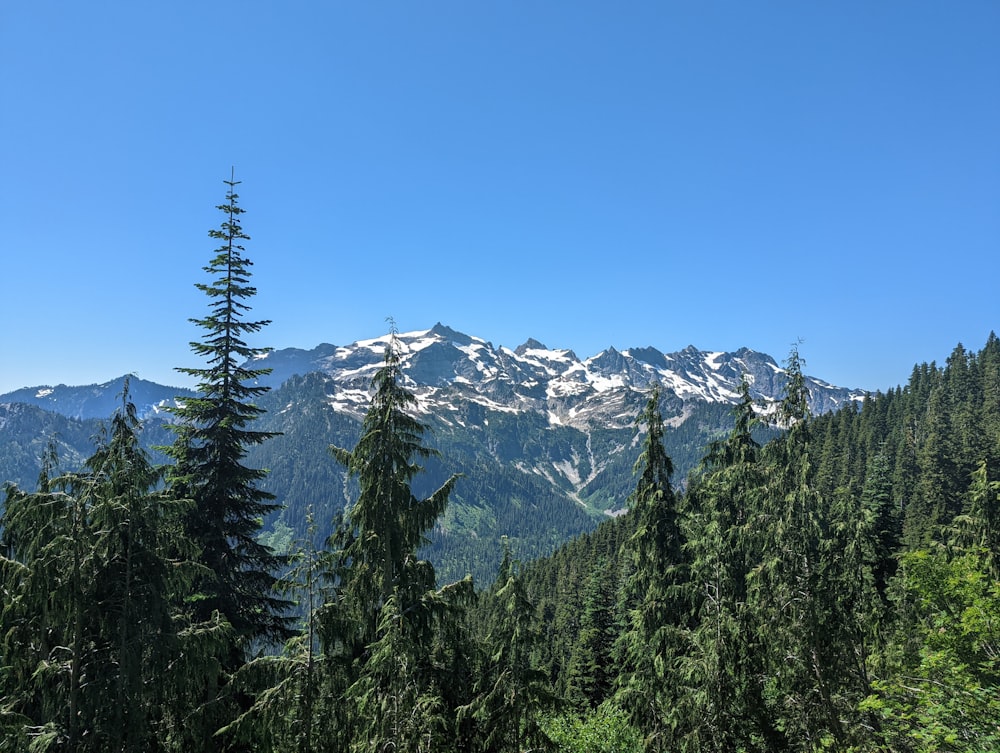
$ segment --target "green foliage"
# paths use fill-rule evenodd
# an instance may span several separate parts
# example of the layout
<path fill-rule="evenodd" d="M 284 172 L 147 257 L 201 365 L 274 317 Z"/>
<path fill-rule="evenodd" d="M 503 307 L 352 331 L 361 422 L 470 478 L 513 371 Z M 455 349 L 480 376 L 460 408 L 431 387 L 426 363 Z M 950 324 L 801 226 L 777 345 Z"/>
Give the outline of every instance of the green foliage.
<path fill-rule="evenodd" d="M 1000 345 L 993 335 L 979 355 L 957 348 L 945 369 L 926 364 L 915 369 L 909 384 L 826 416 L 806 417 L 795 377 L 789 380 L 790 395 L 780 413 L 786 436 L 760 448 L 754 441 L 754 410 L 746 392 L 730 437 L 711 446 L 703 469 L 691 477 L 679 508 L 696 614 L 675 656 L 682 704 L 673 709 L 682 735 L 676 747 L 703 751 L 760 750 L 990 749 L 995 743 L 995 679 L 986 672 L 995 656 L 991 637 L 977 643 L 982 654 L 940 642 L 949 636 L 973 636 L 979 630 L 956 616 L 990 615 L 996 586 L 994 534 L 999 485 L 996 407 L 1000 406 Z M 587 536 L 529 570 L 540 624 L 552 632 L 551 673 L 556 687 L 579 687 L 578 663 L 566 660 L 583 652 L 582 600 L 579 596 L 601 559 Z M 949 597 L 933 619 L 917 611 L 909 552 L 927 551 L 928 539 L 934 552 L 948 544 L 955 559 L 975 551 L 977 576 L 954 580 L 983 590 L 979 596 Z M 609 526 L 620 528 L 632 547 L 641 524 L 634 512 Z M 600 573 L 635 572 L 636 564 L 617 556 L 610 568 L 602 561 Z M 926 594 L 948 591 L 918 580 Z M 632 623 L 617 622 L 618 636 L 626 635 Z M 942 441 L 944 417 L 951 435 Z M 956 622 L 941 633 L 945 618 Z M 656 695 L 639 694 L 655 705 Z"/>
<path fill-rule="evenodd" d="M 338 737 L 336 726 L 337 715 L 330 707 L 330 699 L 321 693 L 324 674 L 329 674 L 325 658 L 318 650 L 318 636 L 323 556 L 318 544 L 318 528 L 310 510 L 307 514 L 308 537 L 289 546 L 292 567 L 284 586 L 296 597 L 302 616 L 299 632 L 284 645 L 283 652 L 256 657 L 238 669 L 231 682 L 232 689 L 255 698 L 250 707 L 216 734 L 224 739 L 230 737 L 244 743 L 262 745 L 273 751 L 294 751 L 298 753 L 312 753 Z"/>
<path fill-rule="evenodd" d="M 190 584 L 187 564 L 173 555 L 187 550 L 178 535 L 185 505 L 160 489 L 161 470 L 151 465 L 139 442 L 140 426 L 125 383 L 121 408 L 112 419 L 110 433 L 78 473 L 48 478 L 55 463 L 54 450 L 46 454 L 37 492 L 29 494 L 11 486 L 0 525 L 4 555 L 0 560 L 4 602 L 0 612 L 1 654 L 11 661 L 0 669 L 1 718 L 32 750 L 133 751 L 156 749 L 168 736 L 168 718 L 175 701 L 175 671 L 185 645 L 180 633 L 185 619 L 177 612 L 178 598 Z"/>
<path fill-rule="evenodd" d="M 378 752 L 385 750 L 437 751 L 446 748 L 454 739 L 455 709 L 446 702 L 446 684 L 453 680 L 446 669 L 436 664 L 435 636 L 447 631 L 448 624 L 455 621 L 472 594 L 471 579 L 454 584 L 438 591 L 426 590 L 417 598 L 401 599 L 394 593 L 382 608 L 375 641 L 367 647 L 368 657 L 357 679 L 344 696 L 356 704 L 358 733 L 352 743 L 352 750 Z"/>
<path fill-rule="evenodd" d="M 373 396 L 358 443 L 352 451 L 331 446 L 331 452 L 359 482 L 360 491 L 357 502 L 349 509 L 348 518 L 355 535 L 345 554 L 352 561 L 351 588 L 360 601 L 374 605 L 373 616 L 405 582 L 403 571 L 419 546 L 426 543 L 426 534 L 443 513 L 458 476 L 453 476 L 423 500 L 417 498 L 412 492 L 412 479 L 424 469 L 418 462 L 436 454 L 421 443 L 426 427 L 405 411 L 415 403 L 415 397 L 403 386 L 397 344 L 393 337 L 386 349 L 384 365 L 372 379 Z"/>
<path fill-rule="evenodd" d="M 275 596 L 276 573 L 284 561 L 258 539 L 263 517 L 278 509 L 272 494 L 259 488 L 267 472 L 243 464 L 249 447 L 263 443 L 275 434 L 249 428 L 263 411 L 253 401 L 269 390 L 255 382 L 268 370 L 256 370 L 243 365 L 267 350 L 249 346 L 244 338 L 261 330 L 269 321 L 244 319 L 250 307 L 245 301 L 257 293 L 249 283 L 251 263 L 241 242 L 250 238 L 243 231 L 240 219 L 244 211 L 238 204 L 237 181 L 229 180 L 226 203 L 217 207 L 225 216 L 220 228 L 211 230 L 208 236 L 222 243 L 204 271 L 214 279 L 195 286 L 209 298 L 209 312 L 203 317 L 190 320 L 204 331 L 203 340 L 190 343 L 193 353 L 207 361 L 205 367 L 177 369 L 199 380 L 196 396 L 185 399 L 172 411 L 178 420 L 175 443 L 166 450 L 175 462 L 169 480 L 176 496 L 194 500 L 186 521 L 186 533 L 197 546 L 200 560 L 210 574 L 197 584 L 202 597 L 195 603 L 196 619 L 207 620 L 217 610 L 230 622 L 240 640 L 240 651 L 250 650 L 256 641 L 281 641 L 289 637 L 288 602 Z M 236 655 L 227 662 L 234 669 L 241 661 Z"/>
<path fill-rule="evenodd" d="M 697 469 L 677 488 L 659 394 L 654 388 L 633 430 L 578 431 L 469 406 L 465 421 L 481 430 L 457 435 L 439 416 L 417 421 L 414 395 L 405 388 L 395 331 L 372 383 L 371 407 L 361 424 L 327 410 L 323 381 L 315 376 L 293 382 L 311 400 L 295 437 L 278 438 L 281 416 L 248 364 L 262 352 L 243 341 L 268 323 L 243 319 L 252 295 L 234 180 L 229 182 L 218 251 L 206 269 L 214 280 L 198 286 L 211 300 L 194 353 L 205 358 L 198 393 L 180 406 L 168 480 L 146 447 L 126 382 L 120 407 L 92 450 L 82 453 L 75 444 L 89 423 L 59 425 L 24 407 L 0 406 L 3 420 L 65 429 L 73 437 L 10 443 L 11 467 L 24 474 L 29 451 L 41 457 L 35 492 L 9 484 L 0 523 L 0 753 L 262 750 L 284 753 L 419 751 L 522 753 L 527 750 L 598 751 L 955 751 L 1000 749 L 1000 341 L 993 334 L 979 354 L 957 346 L 944 366 L 915 366 L 908 384 L 832 414 L 810 417 L 802 360 L 795 345 L 786 364 L 787 393 L 764 428 L 745 381 L 729 432 L 720 431 L 718 408 L 705 409 L 680 443 L 688 463 L 706 429 L 715 438 Z M 443 553 L 456 530 L 481 534 L 454 548 L 470 564 L 506 532 L 496 582 L 479 595 L 469 577 L 442 587 L 426 552 Z M 589 482 L 504 475 L 499 469 L 530 455 L 532 468 L 546 451 L 551 466 L 573 465 Z M 567 529 L 583 533 L 550 556 L 522 567 L 512 556 L 511 542 L 531 555 L 554 548 Z M 257 457 L 296 456 L 295 472 L 268 477 Z M 292 631 L 277 572 L 287 569 L 300 623 Z M 308 507 L 280 511 L 277 498 L 292 494 L 324 507 L 318 523 Z M 617 510 L 627 492 L 629 513 L 598 525 L 587 510 Z M 634 489 L 613 477 L 633 461 Z M 66 451 L 75 472 L 59 474 L 57 452 Z M 433 425 L 441 453 L 423 443 Z M 335 459 L 347 473 L 329 475 Z M 288 546 L 305 529 L 307 541 Z"/>
<path fill-rule="evenodd" d="M 765 694 L 767 645 L 772 636 L 765 634 L 763 616 L 751 601 L 752 577 L 761 560 L 758 513 L 768 478 L 753 431 L 757 420 L 746 380 L 741 387 L 741 401 L 734 410 L 734 427 L 729 437 L 712 444 L 700 473 L 693 478 L 688 496 L 688 552 L 692 560 L 691 577 L 698 603 L 695 624 L 688 637 L 689 644 L 681 665 L 685 693 L 690 704 L 689 731 L 684 742 L 695 749 L 720 752 L 784 748 L 784 736 L 775 724 L 772 704 Z"/>
<path fill-rule="evenodd" d="M 451 697 L 448 689 L 456 655 L 441 644 L 440 636 L 452 634 L 473 594 L 471 578 L 437 590 L 433 565 L 417 558 L 417 549 L 426 542 L 426 534 L 443 513 L 458 476 L 451 476 L 425 499 L 414 495 L 411 482 L 423 469 L 419 462 L 436 454 L 421 443 L 425 427 L 406 412 L 416 399 L 403 385 L 395 335 L 386 347 L 384 364 L 372 379 L 373 397 L 356 447 L 351 451 L 331 446 L 331 452 L 358 481 L 358 498 L 334 533 L 326 572 L 331 587 L 320 613 L 320 635 L 326 659 L 333 668 L 349 666 L 346 674 L 333 676 L 334 683 L 344 686 L 342 697 L 350 706 L 347 738 L 353 751 L 413 750 L 439 750 L 454 737 L 456 707 L 470 699 Z"/>
<path fill-rule="evenodd" d="M 560 753 L 638 753 L 643 749 L 641 735 L 629 722 L 626 714 L 621 710 L 612 706 L 603 706 L 583 716 L 563 715 L 548 718 L 543 724 L 545 732 L 555 745 L 554 749 Z"/>
<path fill-rule="evenodd" d="M 988 463 L 984 459 L 972 473 L 965 514 L 956 517 L 953 523 L 960 544 L 983 552 L 987 570 L 993 578 L 1000 578 L 1000 481 L 990 480 Z"/>
<path fill-rule="evenodd" d="M 600 558 L 584 585 L 582 596 L 582 609 L 579 613 L 579 633 L 567 665 L 565 697 L 573 704 L 583 708 L 596 708 L 611 695 L 618 671 L 613 660 L 614 646 L 617 635 L 616 584 L 613 578 L 608 577 L 608 559 Z"/>
<path fill-rule="evenodd" d="M 931 550 L 916 550 L 903 555 L 895 597 L 900 611 L 896 632 L 877 669 L 883 677 L 873 683 L 874 690 L 861 707 L 876 714 L 880 721 L 881 736 L 891 748 L 924 751 L 996 750 L 1000 744 L 1000 583 L 989 574 L 987 553 L 981 549 L 953 554 L 938 546 Z"/>
<path fill-rule="evenodd" d="M 676 496 L 670 482 L 673 465 L 663 446 L 663 421 L 659 406 L 659 390 L 654 388 L 643 412 L 636 421 L 646 427 L 646 437 L 634 470 L 638 478 L 630 515 L 635 517 L 635 529 L 628 543 L 632 572 L 626 587 L 626 599 L 631 605 L 628 630 L 622 634 L 619 649 L 621 660 L 616 699 L 635 725 L 646 735 L 646 750 L 661 751 L 672 749 L 681 733 L 684 698 L 679 692 L 679 660 L 684 650 L 684 633 L 690 623 L 690 596 L 687 589 L 689 572 L 683 553 L 684 540 Z"/>
<path fill-rule="evenodd" d="M 469 717 L 476 725 L 479 749 L 488 753 L 516 753 L 526 749 L 533 750 L 549 748 L 550 741 L 541 723 L 542 713 L 552 708 L 556 702 L 544 673 L 533 664 L 532 657 L 541 636 L 533 622 L 534 607 L 524 588 L 519 565 L 512 557 L 505 540 L 504 554 L 494 588 L 488 597 L 495 617 L 483 643 L 488 661 L 481 669 L 475 700 L 460 710 L 459 719 Z"/>

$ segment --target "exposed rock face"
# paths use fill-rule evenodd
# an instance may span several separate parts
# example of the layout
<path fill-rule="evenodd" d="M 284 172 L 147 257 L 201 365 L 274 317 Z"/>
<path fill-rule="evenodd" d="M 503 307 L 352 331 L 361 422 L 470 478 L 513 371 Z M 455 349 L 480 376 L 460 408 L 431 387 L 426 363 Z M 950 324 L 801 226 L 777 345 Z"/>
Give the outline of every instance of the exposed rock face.
<path fill-rule="evenodd" d="M 425 412 L 440 414 L 458 410 L 457 400 L 477 403 L 496 410 L 539 412 L 552 424 L 591 428 L 622 425 L 634 421 L 635 407 L 654 384 L 660 384 L 666 411 L 681 417 L 688 402 L 735 403 L 740 382 L 745 374 L 755 398 L 765 404 L 781 398 L 786 378 L 784 370 L 770 356 L 745 348 L 732 353 L 708 352 L 689 346 L 680 352 L 665 354 L 650 346 L 619 351 L 613 347 L 582 361 L 570 350 L 551 350 L 532 338 L 511 350 L 438 324 L 430 330 L 398 334 L 403 372 Z M 275 369 L 263 381 L 276 387 L 294 373 L 320 372 L 344 390 L 337 402 L 350 412 L 363 411 L 367 404 L 367 382 L 380 366 L 389 335 L 344 346 L 321 345 L 311 351 L 291 349 L 272 351 L 253 365 Z M 812 409 L 819 414 L 863 398 L 863 391 L 836 387 L 807 376 Z"/>

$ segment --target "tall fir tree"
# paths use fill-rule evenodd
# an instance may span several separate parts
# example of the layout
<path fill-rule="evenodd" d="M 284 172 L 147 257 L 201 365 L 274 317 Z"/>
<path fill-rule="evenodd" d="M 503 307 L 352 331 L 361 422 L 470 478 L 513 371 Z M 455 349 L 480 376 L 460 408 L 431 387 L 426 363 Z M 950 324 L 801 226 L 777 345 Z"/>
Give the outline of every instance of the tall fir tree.
<path fill-rule="evenodd" d="M 578 633 L 573 644 L 565 672 L 566 680 L 566 698 L 571 704 L 588 711 L 601 705 L 611 694 L 614 682 L 615 668 L 612 660 L 615 636 L 616 621 L 615 606 L 617 583 L 610 574 L 613 570 L 605 557 L 600 557 L 595 563 L 582 588 Z"/>
<path fill-rule="evenodd" d="M 766 647 L 776 726 L 783 731 L 792 747 L 807 751 L 830 743 L 842 749 L 848 745 L 849 729 L 846 722 L 864 690 L 854 684 L 864 674 L 857 643 L 859 633 L 850 610 L 850 594 L 856 592 L 855 579 L 865 561 L 859 557 L 866 530 L 843 530 L 845 538 L 839 541 L 832 534 L 831 500 L 823 496 L 813 481 L 821 440 L 815 433 L 801 357 L 795 345 L 786 362 L 786 395 L 779 405 L 777 415 L 788 434 L 765 447 L 766 483 L 759 520 L 756 525 L 761 562 L 753 574 L 747 598 L 769 638 Z M 850 563 L 842 554 L 848 540 L 857 556 Z M 840 504 L 841 510 L 852 510 L 852 505 Z M 832 424 L 830 430 L 837 431 L 840 425 Z M 859 514 L 844 515 L 858 519 Z"/>
<path fill-rule="evenodd" d="M 896 571 L 898 549 L 900 545 L 902 524 L 898 509 L 894 504 L 891 474 L 887 454 L 882 447 L 869 461 L 860 495 L 860 504 L 864 524 L 870 526 L 872 537 L 872 549 L 865 554 L 870 564 L 875 588 L 881 600 L 885 602 L 889 582 Z"/>
<path fill-rule="evenodd" d="M 458 476 L 454 474 L 424 500 L 413 495 L 412 479 L 423 470 L 420 461 L 438 454 L 423 444 L 425 426 L 408 413 L 416 398 L 404 385 L 398 339 L 392 326 L 383 365 L 372 378 L 373 395 L 359 441 L 352 451 L 331 446 L 331 453 L 358 479 L 359 495 L 333 539 L 331 578 L 335 587 L 322 612 L 321 637 L 332 666 L 339 665 L 338 654 L 352 658 L 351 683 L 343 694 L 354 710 L 350 733 L 353 751 L 438 750 L 453 730 L 454 710 L 445 708 L 442 698 L 442 683 L 433 661 L 436 634 L 459 617 L 465 601 L 473 597 L 471 578 L 435 591 L 436 577 L 432 563 L 418 558 L 417 550 L 427 541 L 427 533 L 443 513 Z"/>
<path fill-rule="evenodd" d="M 205 332 L 201 340 L 190 344 L 193 353 L 206 361 L 205 367 L 176 369 L 199 380 L 196 397 L 184 398 L 173 411 L 177 418 L 175 442 L 167 451 L 176 462 L 170 481 L 176 494 L 195 502 L 186 524 L 188 536 L 197 544 L 201 563 L 212 573 L 198 584 L 201 597 L 195 604 L 196 620 L 208 620 L 216 610 L 230 623 L 240 643 L 229 663 L 239 665 L 244 652 L 257 644 L 288 639 L 290 619 L 286 613 L 290 603 L 276 595 L 277 573 L 285 561 L 257 538 L 264 517 L 278 509 L 273 495 L 259 488 L 266 471 L 244 465 L 248 448 L 263 443 L 275 434 L 249 428 L 264 411 L 253 402 L 270 388 L 257 384 L 257 379 L 270 371 L 245 366 L 268 349 L 249 346 L 244 338 L 261 330 L 270 321 L 245 319 L 251 307 L 245 302 L 257 293 L 250 283 L 252 262 L 245 256 L 243 241 L 249 240 L 241 225 L 242 208 L 238 205 L 237 182 L 232 178 L 224 183 L 228 186 L 225 203 L 216 207 L 225 215 L 220 227 L 208 235 L 221 243 L 205 270 L 212 281 L 195 285 L 210 299 L 208 315 L 190 320 Z"/>
<path fill-rule="evenodd" d="M 690 742 L 698 750 L 725 753 L 731 751 L 780 750 L 786 747 L 784 736 L 774 723 L 772 711 L 765 695 L 766 668 L 764 663 L 767 638 L 756 612 L 748 608 L 748 578 L 759 563 L 758 537 L 753 533 L 766 479 L 760 449 L 752 434 L 758 422 L 746 378 L 741 383 L 741 400 L 734 410 L 734 428 L 727 438 L 711 444 L 700 473 L 692 478 L 687 500 L 690 507 L 689 548 L 697 611 L 696 624 L 690 635 L 690 649 L 683 658 L 685 688 L 692 706 Z"/>
<path fill-rule="evenodd" d="M 454 475 L 424 500 L 417 498 L 412 491 L 412 479 L 424 469 L 420 462 L 438 454 L 423 444 L 424 425 L 407 412 L 417 400 L 403 382 L 399 345 L 394 325 L 385 352 L 383 365 L 372 378 L 373 397 L 362 426 L 362 435 L 353 451 L 331 446 L 330 452 L 359 482 L 359 496 L 334 536 L 344 561 L 350 563 L 349 572 L 344 572 L 343 593 L 350 596 L 353 604 L 365 606 L 358 637 L 365 641 L 373 637 L 381 609 L 398 590 L 411 588 L 414 577 L 425 582 L 425 575 L 414 569 L 417 549 L 426 542 L 427 534 L 444 510 L 458 476 Z M 429 583 L 432 588 L 435 581 L 431 567 Z"/>
<path fill-rule="evenodd" d="M 646 435 L 641 453 L 634 466 L 638 479 L 631 501 L 630 516 L 635 516 L 635 530 L 628 544 L 632 562 L 631 579 L 626 586 L 631 607 L 630 623 L 618 652 L 624 662 L 618 680 L 617 701 L 644 734 L 647 751 L 671 751 L 683 735 L 686 711 L 679 689 L 680 657 L 691 616 L 690 595 L 687 590 L 689 573 L 684 557 L 684 543 L 677 498 L 671 484 L 673 465 L 663 445 L 664 424 L 659 404 L 660 390 L 654 387 L 643 411 L 636 421 L 637 426 L 644 426 Z"/>

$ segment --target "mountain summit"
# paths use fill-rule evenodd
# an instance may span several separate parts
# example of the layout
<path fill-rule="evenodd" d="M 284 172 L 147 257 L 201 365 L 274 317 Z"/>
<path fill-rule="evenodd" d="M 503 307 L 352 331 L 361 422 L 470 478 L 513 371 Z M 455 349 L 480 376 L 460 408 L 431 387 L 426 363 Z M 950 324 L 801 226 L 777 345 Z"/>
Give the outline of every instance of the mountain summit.
<path fill-rule="evenodd" d="M 471 402 L 493 410 L 542 413 L 551 425 L 568 425 L 585 428 L 630 426 L 637 411 L 620 409 L 638 404 L 635 399 L 659 383 L 666 413 L 679 417 L 692 402 L 736 403 L 741 378 L 746 375 L 754 398 L 764 404 L 782 397 L 786 374 L 771 356 L 744 348 L 732 353 L 700 350 L 691 344 L 679 352 L 664 353 L 650 346 L 617 350 L 613 346 L 583 361 L 569 349 L 551 349 L 532 337 L 512 350 L 437 323 L 429 330 L 397 334 L 406 385 L 417 394 L 422 412 L 448 414 L 460 402 Z M 343 346 L 324 343 L 310 349 L 288 348 L 272 350 L 254 360 L 253 368 L 270 368 L 272 372 L 259 381 L 276 389 L 293 376 L 318 372 L 330 381 L 337 408 L 358 417 L 368 408 L 370 378 L 381 365 L 389 334 Z M 0 403 L 27 403 L 73 418 L 107 418 L 116 407 L 123 377 L 102 384 L 81 386 L 36 386 L 0 395 Z M 176 398 L 194 394 L 188 389 L 164 386 L 133 377 L 130 391 L 142 417 L 158 414 Z M 815 377 L 806 377 L 813 413 L 823 413 L 863 398 L 865 391 L 834 386 Z"/>
<path fill-rule="evenodd" d="M 785 372 L 770 356 L 745 348 L 732 353 L 700 350 L 691 345 L 676 353 L 664 353 L 651 346 L 617 350 L 612 347 L 582 361 L 572 350 L 550 349 L 532 337 L 512 350 L 460 332 L 440 323 L 428 330 L 396 334 L 406 385 L 416 393 L 421 411 L 446 419 L 464 403 L 474 403 L 493 410 L 512 412 L 530 411 L 544 415 L 550 425 L 568 425 L 583 429 L 632 425 L 639 396 L 658 383 L 664 397 L 664 409 L 677 423 L 691 402 L 736 403 L 741 379 L 746 375 L 754 398 L 764 403 L 780 398 L 785 385 Z M 332 383 L 329 392 L 339 410 L 361 416 L 368 406 L 368 385 L 372 375 L 381 365 L 389 334 L 377 338 L 357 341 L 345 347 L 323 344 L 311 350 L 293 349 L 274 350 L 257 360 L 253 367 L 273 369 L 261 382 L 277 388 L 293 375 L 320 372 Z M 807 377 L 813 412 L 822 413 L 863 398 L 863 391 L 834 386 L 815 378 Z"/>

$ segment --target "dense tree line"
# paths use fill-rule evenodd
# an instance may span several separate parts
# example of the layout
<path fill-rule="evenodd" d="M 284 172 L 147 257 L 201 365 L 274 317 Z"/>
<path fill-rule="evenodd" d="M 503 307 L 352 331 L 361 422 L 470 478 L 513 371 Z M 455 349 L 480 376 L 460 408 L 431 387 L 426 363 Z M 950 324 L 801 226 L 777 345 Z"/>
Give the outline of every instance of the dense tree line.
<path fill-rule="evenodd" d="M 195 321 L 204 336 L 191 347 L 205 364 L 184 371 L 199 379 L 198 393 L 177 408 L 165 465 L 146 450 L 127 381 L 117 410 L 90 457 L 63 473 L 54 441 L 45 451 L 35 491 L 8 484 L 0 532 L 0 751 L 289 751 L 471 751 L 886 751 L 989 750 L 1000 746 L 1000 341 L 993 335 L 977 354 L 958 346 L 944 365 L 917 366 L 907 385 L 831 414 L 812 417 L 798 349 L 788 356 L 786 397 L 775 405 L 754 405 L 745 381 L 730 432 L 707 447 L 696 471 L 679 480 L 664 446 L 663 408 L 656 388 L 635 420 L 641 446 L 626 514 L 583 534 L 544 560 L 521 563 L 506 539 L 478 544 L 494 548 L 501 562 L 494 584 L 477 591 L 471 578 L 442 577 L 425 556 L 431 532 L 447 519 L 449 498 L 462 480 L 469 496 L 500 483 L 475 463 L 449 470 L 428 443 L 401 374 L 394 332 L 371 386 L 371 405 L 351 447 L 316 447 L 289 482 L 322 497 L 348 496 L 348 505 L 334 520 L 318 520 L 313 512 L 265 536 L 262 524 L 278 513 L 272 479 L 246 462 L 253 447 L 283 448 L 281 435 L 255 428 L 265 398 L 246 338 L 269 323 L 246 318 L 254 295 L 235 181 L 229 180 L 216 252 L 206 267 L 209 312 Z M 310 467 L 323 453 L 344 467 L 344 480 L 338 489 L 314 489 Z M 317 437 L 327 434 L 330 417 L 319 411 L 307 418 Z M 529 509 L 531 487 L 510 490 Z M 526 525 L 512 514 L 499 529 Z"/>
<path fill-rule="evenodd" d="M 817 750 L 991 750 L 1000 744 L 1000 640 L 997 521 L 1000 514 L 1000 341 L 992 334 L 982 350 L 973 354 L 958 345 L 944 366 L 918 365 L 906 386 L 870 396 L 861 405 L 814 418 L 807 413 L 798 350 L 789 357 L 787 394 L 782 404 L 761 410 L 744 390 L 730 435 L 714 443 L 680 495 L 651 522 L 640 476 L 631 514 L 610 522 L 526 569 L 527 594 L 536 602 L 536 627 L 551 638 L 539 647 L 536 662 L 582 719 L 620 709 L 643 735 L 645 750 L 742 751 Z M 664 563 L 646 541 L 654 525 L 662 526 L 658 547 L 680 541 L 681 551 Z M 783 428 L 782 436 L 761 445 L 754 428 L 766 419 Z M 594 659 L 595 625 L 606 649 L 596 655 L 615 658 L 610 667 Z M 650 624 L 638 619 L 646 609 L 672 608 Z M 634 578 L 645 566 L 655 570 L 637 593 Z M 646 648 L 646 668 L 628 664 L 628 650 L 641 655 Z M 634 692 L 652 677 L 658 690 L 642 692 L 637 706 Z"/>

